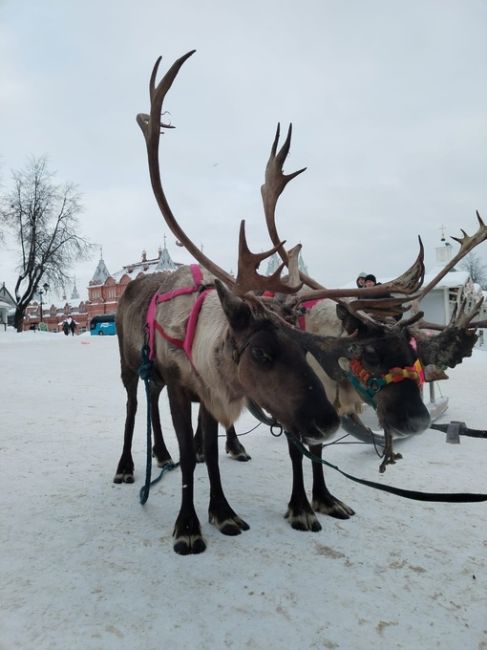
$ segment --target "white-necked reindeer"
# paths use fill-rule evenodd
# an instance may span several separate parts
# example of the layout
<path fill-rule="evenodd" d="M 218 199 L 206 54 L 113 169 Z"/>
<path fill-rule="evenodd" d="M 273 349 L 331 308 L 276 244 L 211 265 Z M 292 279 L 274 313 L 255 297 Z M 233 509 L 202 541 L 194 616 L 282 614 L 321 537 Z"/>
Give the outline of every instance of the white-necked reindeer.
<path fill-rule="evenodd" d="M 343 358 L 340 362 L 346 373 L 338 382 L 336 373 L 329 373 L 311 357 L 310 363 L 322 381 L 329 399 L 337 409 L 338 415 L 350 417 L 358 423 L 365 395 L 374 382 L 374 400 L 379 421 L 384 429 L 386 447 L 380 470 L 384 471 L 387 464 L 394 462 L 401 455 L 393 453 L 393 434 L 406 435 L 423 432 L 430 422 L 417 406 L 418 374 L 414 372 L 413 364 L 405 362 L 405 345 L 422 366 L 453 367 L 466 356 L 470 356 L 476 339 L 474 318 L 479 312 L 482 301 L 478 301 L 467 313 L 461 308 L 439 335 L 433 338 L 422 335 L 420 327 L 432 326 L 415 318 L 395 322 L 383 318 L 388 315 L 400 316 L 405 304 L 425 296 L 455 264 L 477 245 L 487 238 L 487 228 L 478 214 L 479 228 L 475 236 L 468 236 L 463 230 L 463 237 L 457 240 L 460 244 L 459 252 L 426 287 L 422 287 L 424 272 L 422 244 L 417 260 L 408 271 L 394 280 L 373 289 L 357 289 L 353 295 L 358 298 L 351 305 L 341 301 L 342 292 L 327 289 L 315 280 L 300 272 L 294 255 L 294 264 L 282 246 L 278 251 L 290 270 L 291 283 L 295 285 L 300 279 L 305 285 L 299 293 L 298 302 L 303 312 L 299 318 L 300 325 L 305 331 L 324 336 L 343 336 L 354 332 L 359 343 L 376 338 L 375 348 L 368 346 L 361 352 L 362 358 L 351 363 Z M 313 512 L 320 512 L 339 518 L 346 518 L 354 514 L 353 510 L 332 496 L 326 487 L 322 464 L 313 463 L 312 505 L 308 501 L 304 487 L 302 469 L 302 454 L 290 443 L 294 482 L 287 515 L 293 528 L 318 531 L 321 527 Z M 282 167 L 289 151 L 292 131 L 290 126 L 286 140 L 278 153 L 279 130 L 278 126 L 266 169 L 265 182 L 261 189 L 267 226 L 271 239 L 275 243 L 278 239 L 275 217 L 275 206 L 278 197 L 289 180 L 304 170 L 300 170 L 291 176 L 283 174 Z M 398 346 L 396 350 L 378 343 L 397 336 Z M 382 375 L 378 367 L 372 373 L 369 369 L 385 363 L 391 370 Z M 321 445 L 311 449 L 315 455 L 321 457 Z M 400 393 L 400 401 L 391 400 L 392 391 Z M 393 295 L 403 295 L 398 301 Z M 400 384 L 393 383 L 400 378 Z"/>
<path fill-rule="evenodd" d="M 160 178 L 158 155 L 163 100 L 184 61 L 190 56 L 191 52 L 177 60 L 156 86 L 157 62 L 150 81 L 151 113 L 136 116 L 146 140 L 152 188 L 164 218 L 175 235 L 207 270 L 202 270 L 199 266 L 183 267 L 174 273 L 142 277 L 128 285 L 117 310 L 117 329 L 121 359 L 121 377 L 127 392 L 127 410 L 123 449 L 114 482 L 133 482 L 132 438 L 137 404 L 138 371 L 142 347 L 148 338 L 153 359 L 151 407 L 154 423 L 160 428 L 157 403 L 160 390 L 166 385 L 174 426 L 179 444 L 182 479 L 182 500 L 174 531 L 174 550 L 179 554 L 201 553 L 206 547 L 193 503 L 193 475 L 195 464 L 191 417 L 191 401 L 199 401 L 205 455 L 210 483 L 209 519 L 223 534 L 236 535 L 249 527 L 231 508 L 223 492 L 218 465 L 217 422 L 228 428 L 233 424 L 249 398 L 269 412 L 289 430 L 309 444 L 323 442 L 339 425 L 337 413 L 327 399 L 321 383 L 307 362 L 306 354 L 311 345 L 319 355 L 347 356 L 348 343 L 344 341 L 311 339 L 290 328 L 254 294 L 265 290 L 295 292 L 280 280 L 280 269 L 270 277 L 259 276 L 257 269 L 262 259 L 275 252 L 253 255 L 247 248 L 242 222 L 240 237 L 238 274 L 236 280 L 203 255 L 179 227 L 167 202 Z"/>

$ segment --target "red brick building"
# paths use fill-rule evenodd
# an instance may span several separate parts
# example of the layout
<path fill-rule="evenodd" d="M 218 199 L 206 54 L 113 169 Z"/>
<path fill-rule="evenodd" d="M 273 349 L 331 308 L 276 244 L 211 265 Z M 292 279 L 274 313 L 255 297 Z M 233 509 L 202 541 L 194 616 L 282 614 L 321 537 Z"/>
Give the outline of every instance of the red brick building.
<path fill-rule="evenodd" d="M 182 264 L 173 262 L 164 242 L 164 248 L 159 248 L 158 257 L 148 260 L 146 250 L 142 252 L 141 260 L 125 266 L 112 275 L 101 256 L 88 287 L 88 300 L 75 303 L 80 299 L 75 282 L 69 303 L 63 295 L 64 306 L 60 307 L 53 304 L 49 307 L 46 303 L 42 305 L 42 321 L 47 327 L 49 331 L 57 332 L 61 331 L 63 321 L 70 315 L 78 325 L 77 332 L 81 333 L 89 329 L 91 318 L 96 315 L 105 314 L 114 314 L 121 296 L 130 281 L 140 276 L 161 271 L 174 271 Z M 33 301 L 27 309 L 24 321 L 24 331 L 39 327 L 41 320 L 41 307 L 40 302 Z"/>

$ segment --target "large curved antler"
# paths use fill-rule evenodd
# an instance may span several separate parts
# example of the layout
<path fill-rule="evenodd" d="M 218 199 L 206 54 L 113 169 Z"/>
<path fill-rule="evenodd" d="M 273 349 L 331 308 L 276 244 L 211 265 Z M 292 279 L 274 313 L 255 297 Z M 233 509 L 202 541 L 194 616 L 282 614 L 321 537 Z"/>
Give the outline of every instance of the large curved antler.
<path fill-rule="evenodd" d="M 277 246 L 280 241 L 275 222 L 275 211 L 277 202 L 287 183 L 306 170 L 306 167 L 289 174 L 284 174 L 283 167 L 286 159 L 289 153 L 292 134 L 292 124 L 289 125 L 287 136 L 285 141 L 280 150 L 277 151 L 280 135 L 280 124 L 278 123 L 275 136 L 265 171 L 265 181 L 261 188 L 265 218 L 269 235 L 273 244 Z M 315 289 L 323 288 L 320 284 L 300 271 L 299 274 L 302 282 Z M 289 267 L 289 254 L 282 246 L 278 251 L 285 265 Z"/>
<path fill-rule="evenodd" d="M 412 296 L 421 286 L 424 276 L 424 248 L 419 238 L 420 249 L 417 259 L 409 269 L 395 279 L 378 287 L 363 289 L 328 289 L 316 280 L 300 271 L 299 276 L 302 282 L 312 290 L 300 293 L 299 302 L 322 298 L 329 298 L 341 303 L 340 298 L 351 297 L 356 297 L 361 299 L 350 303 L 342 304 L 355 313 L 364 310 L 378 313 L 382 315 L 395 314 L 408 310 L 403 303 L 412 300 Z M 275 210 L 278 199 L 288 182 L 307 169 L 303 168 L 290 174 L 284 174 L 283 167 L 290 150 L 292 131 L 292 124 L 289 125 L 288 132 L 282 147 L 278 150 L 280 134 L 280 124 L 278 124 L 265 172 L 265 181 L 261 188 L 266 223 L 269 235 L 273 244 L 277 245 L 281 241 L 276 227 Z M 290 268 L 289 254 L 282 246 L 278 251 L 284 263 Z M 387 294 L 394 293 L 404 294 L 400 297 L 392 297 Z"/>
<path fill-rule="evenodd" d="M 302 283 L 295 285 L 284 283 L 280 276 L 285 266 L 283 262 L 271 276 L 263 276 L 256 272 L 262 260 L 271 256 L 283 247 L 283 243 L 280 243 L 269 251 L 257 254 L 250 252 L 246 241 L 244 225 L 246 224 L 242 220 L 240 230 L 238 272 L 237 279 L 234 286 L 234 290 L 238 295 L 242 295 L 250 291 L 255 291 L 259 292 L 268 291 L 275 293 L 295 294 L 302 287 Z"/>
<path fill-rule="evenodd" d="M 421 329 L 425 329 L 442 331 L 448 328 L 467 329 L 474 329 L 485 326 L 486 321 L 472 321 L 480 313 L 484 298 L 482 297 L 468 306 L 468 302 L 466 298 L 462 297 L 459 303 L 456 304 L 452 313 L 449 323 L 445 325 L 434 323 L 421 319 L 417 326 Z"/>
<path fill-rule="evenodd" d="M 221 280 L 236 293 L 241 295 L 251 290 L 261 291 L 266 289 L 283 293 L 295 293 L 300 287 L 290 287 L 279 278 L 283 265 L 271 276 L 263 276 L 257 273 L 257 269 L 263 259 L 271 256 L 283 246 L 279 241 L 273 249 L 265 253 L 254 254 L 249 251 L 245 235 L 245 222 L 241 221 L 239 240 L 239 256 L 237 280 L 209 258 L 190 239 L 178 223 L 168 203 L 162 186 L 159 162 L 159 147 L 161 128 L 175 128 L 171 125 L 161 122 L 165 97 L 185 61 L 194 54 L 195 50 L 191 50 L 174 63 L 156 86 L 156 79 L 161 57 L 157 59 L 150 78 L 149 89 L 151 106 L 149 115 L 140 113 L 136 118 L 146 140 L 150 177 L 154 194 L 161 212 L 168 226 L 177 239 L 199 263 Z"/>
<path fill-rule="evenodd" d="M 470 236 L 462 229 L 463 237 L 453 237 L 451 238 L 460 243 L 460 248 L 458 252 L 443 268 L 425 287 L 423 287 L 419 295 L 420 300 L 435 287 L 444 276 L 462 259 L 478 245 L 487 239 L 487 227 L 477 211 L 475 212 L 479 223 L 479 227 L 477 231 L 474 235 Z"/>

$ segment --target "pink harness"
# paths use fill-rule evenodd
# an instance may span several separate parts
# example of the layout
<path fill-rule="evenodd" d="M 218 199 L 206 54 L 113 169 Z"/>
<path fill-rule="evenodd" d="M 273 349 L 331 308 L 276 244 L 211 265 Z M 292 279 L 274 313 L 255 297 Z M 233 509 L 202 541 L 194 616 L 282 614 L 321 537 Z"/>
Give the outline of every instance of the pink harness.
<path fill-rule="evenodd" d="M 301 330 L 305 331 L 305 316 L 307 311 L 308 311 L 322 299 L 314 299 L 312 300 L 304 301 L 301 306 L 305 312 L 298 316 L 298 326 Z M 274 297 L 274 292 L 268 291 L 264 291 L 263 296 L 268 297 Z"/>
<path fill-rule="evenodd" d="M 308 311 L 321 300 L 319 299 L 313 299 L 315 300 L 310 300 L 303 302 L 301 306 L 305 311 L 305 313 L 301 314 L 298 318 L 298 325 L 300 329 L 304 331 L 305 329 L 305 316 L 307 311 Z"/>
<path fill-rule="evenodd" d="M 192 362 L 192 346 L 195 334 L 199 314 L 204 300 L 212 288 L 202 291 L 192 306 L 186 326 L 184 339 L 176 339 L 167 334 L 162 327 L 156 320 L 156 310 L 158 304 L 169 301 L 178 296 L 191 294 L 199 291 L 202 285 L 202 275 L 201 268 L 197 265 L 190 265 L 191 270 L 194 283 L 192 287 L 181 288 L 175 289 L 165 293 L 155 293 L 149 304 L 146 319 L 146 328 L 148 333 L 149 359 L 153 361 L 155 354 L 154 342 L 156 329 L 162 337 L 178 348 L 183 349 L 190 361 Z"/>

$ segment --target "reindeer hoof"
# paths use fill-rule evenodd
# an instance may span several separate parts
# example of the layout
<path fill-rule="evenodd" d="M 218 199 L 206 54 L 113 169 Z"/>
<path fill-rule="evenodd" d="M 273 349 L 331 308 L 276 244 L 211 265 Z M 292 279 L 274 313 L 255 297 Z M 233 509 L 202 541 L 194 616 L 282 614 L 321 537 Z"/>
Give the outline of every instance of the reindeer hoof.
<path fill-rule="evenodd" d="M 246 451 L 243 445 L 242 445 L 237 441 L 232 441 L 232 443 L 226 443 L 226 447 L 225 449 L 227 454 L 234 460 L 242 462 L 246 462 L 252 459 Z"/>
<path fill-rule="evenodd" d="M 198 554 L 204 552 L 206 549 L 206 544 L 201 536 L 195 537 L 196 536 L 191 536 L 187 538 L 182 537 L 175 540 L 173 547 L 174 550 L 177 554 L 182 555 Z"/>
<path fill-rule="evenodd" d="M 314 511 L 339 519 L 345 520 L 356 514 L 355 511 L 343 502 L 332 496 L 330 501 L 325 502 L 325 501 L 314 499 L 312 502 L 312 507 Z"/>
<path fill-rule="evenodd" d="M 128 472 L 123 472 L 121 473 L 117 473 L 113 479 L 113 483 L 118 484 L 120 484 L 125 483 L 130 484 L 134 483 L 134 476 L 132 471 L 132 473 Z"/>
<path fill-rule="evenodd" d="M 243 531 L 249 530 L 250 526 L 242 519 L 238 515 L 234 515 L 223 520 L 219 520 L 215 515 L 209 514 L 209 523 L 215 525 L 222 534 L 230 536 L 234 536 L 239 535 Z"/>
<path fill-rule="evenodd" d="M 319 532 L 322 528 L 322 527 L 314 512 L 301 512 L 299 514 L 288 509 L 285 515 L 293 529 L 301 531 Z"/>
<path fill-rule="evenodd" d="M 174 465 L 174 463 L 171 457 L 170 457 L 163 460 L 161 460 L 157 459 L 157 466 L 162 469 L 168 466 Z"/>

